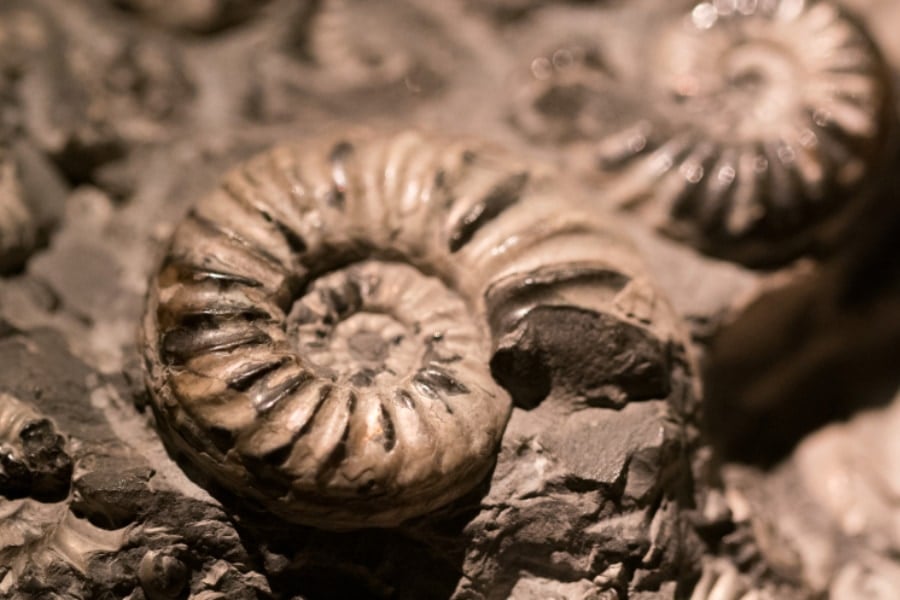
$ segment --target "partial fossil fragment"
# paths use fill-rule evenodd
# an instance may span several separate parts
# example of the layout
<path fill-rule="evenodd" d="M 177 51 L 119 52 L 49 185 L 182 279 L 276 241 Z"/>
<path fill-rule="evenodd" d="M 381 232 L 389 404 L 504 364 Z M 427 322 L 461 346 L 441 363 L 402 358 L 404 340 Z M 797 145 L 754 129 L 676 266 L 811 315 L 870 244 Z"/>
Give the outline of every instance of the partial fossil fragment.
<path fill-rule="evenodd" d="M 351 135 L 310 144 L 280 146 L 235 169 L 213 193 L 200 200 L 177 229 L 158 275 L 151 284 L 143 328 L 146 375 L 160 432 L 169 444 L 233 493 L 255 499 L 284 519 L 329 529 L 393 525 L 458 498 L 480 481 L 491 467 L 510 409 L 510 398 L 493 377 L 505 384 L 521 404 L 534 404 L 553 387 L 585 389 L 594 401 L 609 405 L 668 394 L 667 350 L 652 318 L 663 304 L 644 280 L 632 251 L 614 237 L 600 217 L 565 211 L 565 191 L 547 177 L 484 144 L 404 133 L 392 136 Z M 611 369 L 606 361 L 629 358 Z"/>
<path fill-rule="evenodd" d="M 122 530 L 110 531 L 94 526 L 88 520 L 79 518 L 69 510 L 68 502 L 44 503 L 31 499 L 5 500 L 0 497 L 0 593 L 8 598 L 41 597 L 36 594 L 5 596 L 10 590 L 15 593 L 21 579 L 30 578 L 38 579 L 38 585 L 48 586 L 49 582 L 39 580 L 40 574 L 63 573 L 68 569 L 83 574 L 92 559 L 98 555 L 116 552 L 124 546 L 125 536 Z"/>
<path fill-rule="evenodd" d="M 305 18 L 302 46 L 312 62 L 328 76 L 322 82 L 327 87 L 359 87 L 406 81 L 408 85 L 416 85 L 416 80 L 424 77 L 435 78 L 436 74 L 425 72 L 436 67 L 433 54 L 438 53 L 445 59 L 452 57 L 436 45 L 435 35 L 439 38 L 446 36 L 435 22 L 435 15 L 425 7 L 406 0 L 390 4 L 373 3 L 362 0 L 331 0 L 315 3 L 315 8 Z"/>
<path fill-rule="evenodd" d="M 825 0 L 779 0 L 771 2 L 699 2 L 690 10 L 667 7 L 656 16 L 641 15 L 634 26 L 642 31 L 631 40 L 597 30 L 589 38 L 578 23 L 555 28 L 569 33 L 569 39 L 531 62 L 532 81 L 523 88 L 512 117 L 520 130 L 533 139 L 579 149 L 586 166 L 602 177 L 610 201 L 638 214 L 671 235 L 716 256 L 756 265 L 777 263 L 822 244 L 833 243 L 866 205 L 864 194 L 883 158 L 892 124 L 889 77 L 883 59 L 866 31 L 836 5 Z M 623 48 L 602 47 L 606 38 L 615 39 Z"/>
<path fill-rule="evenodd" d="M 0 273 L 17 267 L 23 263 L 26 256 L 37 245 L 38 237 L 37 225 L 31 213 L 25 203 L 24 196 L 17 176 L 15 163 L 7 156 L 0 156 Z"/>
<path fill-rule="evenodd" d="M 84 519 L 77 518 L 69 509 L 70 482 L 73 471 L 73 460 L 66 451 L 66 440 L 57 431 L 53 423 L 30 405 L 9 394 L 0 393 L 0 594 L 4 597 L 24 597 L 18 595 L 8 596 L 22 579 L 53 570 L 57 572 L 70 568 L 83 573 L 91 558 L 98 553 L 119 550 L 123 541 L 123 532 L 101 530 Z"/>
<path fill-rule="evenodd" d="M 365 114 L 390 114 L 398 109 L 398 103 L 413 104 L 436 95 L 447 88 L 454 74 L 466 71 L 472 58 L 471 49 L 447 27 L 453 13 L 451 3 L 421 3 L 414 0 L 400 0 L 388 3 L 359 0 L 329 0 L 304 3 L 282 3 L 273 8 L 276 15 L 257 48 L 260 53 L 252 58 L 252 86 L 245 102 L 249 115 L 266 120 L 294 119 L 298 113 L 298 104 L 309 110 L 320 110 L 328 114 L 347 114 L 356 119 Z"/>
<path fill-rule="evenodd" d="M 0 495 L 10 498 L 28 496 L 42 500 L 59 500 L 68 494 L 73 467 L 72 458 L 65 452 L 65 439 L 55 431 L 53 423 L 26 404 L 7 394 L 0 392 Z"/>
<path fill-rule="evenodd" d="M 59 176 L 48 162 L 33 149 L 25 145 L 19 145 L 14 148 L 0 146 L 0 274 L 21 268 L 30 254 L 47 240 L 49 232 L 61 217 L 66 190 Z"/>

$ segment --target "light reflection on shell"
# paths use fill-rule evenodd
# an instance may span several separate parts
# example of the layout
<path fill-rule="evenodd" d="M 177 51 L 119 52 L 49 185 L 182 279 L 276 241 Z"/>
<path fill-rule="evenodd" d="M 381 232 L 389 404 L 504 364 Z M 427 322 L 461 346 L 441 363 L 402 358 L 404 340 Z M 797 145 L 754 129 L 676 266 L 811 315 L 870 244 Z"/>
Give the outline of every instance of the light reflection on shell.
<path fill-rule="evenodd" d="M 569 372 L 581 360 L 600 382 L 587 382 L 614 402 L 666 397 L 669 383 L 667 335 L 654 320 L 667 309 L 644 280 L 631 250 L 613 237 L 598 218 L 566 211 L 562 191 L 550 180 L 484 144 L 404 133 L 392 136 L 352 135 L 310 144 L 278 147 L 237 168 L 179 224 L 159 274 L 151 284 L 143 330 L 145 365 L 159 429 L 168 444 L 237 495 L 253 498 L 283 519 L 329 529 L 394 525 L 454 500 L 472 489 L 490 469 L 510 411 L 510 396 L 492 378 L 492 368 L 501 382 L 524 338 L 538 345 L 549 339 L 547 352 Z M 586 339 L 554 338 L 543 318 L 560 325 L 569 315 Z"/>
<path fill-rule="evenodd" d="M 756 2 L 701 2 L 688 11 L 672 11 L 647 25 L 630 65 L 621 72 L 608 67 L 602 50 L 577 40 L 533 61 L 534 82 L 526 91 L 515 121 L 529 136 L 565 144 L 577 142 L 588 148 L 593 168 L 603 175 L 609 201 L 635 211 L 666 232 L 715 255 L 752 264 L 777 262 L 807 249 L 831 232 L 829 224 L 859 210 L 859 192 L 883 155 L 891 124 L 888 77 L 881 57 L 864 29 L 827 1 L 773 0 Z"/>

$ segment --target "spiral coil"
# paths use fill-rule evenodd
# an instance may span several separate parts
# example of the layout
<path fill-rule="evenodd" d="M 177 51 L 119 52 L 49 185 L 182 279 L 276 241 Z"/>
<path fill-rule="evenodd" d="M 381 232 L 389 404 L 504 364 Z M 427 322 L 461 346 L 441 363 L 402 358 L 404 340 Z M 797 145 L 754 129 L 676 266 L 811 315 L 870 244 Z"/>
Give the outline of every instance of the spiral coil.
<path fill-rule="evenodd" d="M 287 520 L 333 529 L 392 525 L 445 504 L 473 488 L 490 469 L 510 411 L 510 397 L 495 378 L 530 402 L 539 401 L 516 357 L 525 342 L 538 348 L 533 366 L 562 386 L 572 374 L 552 361 L 561 355 L 592 366 L 599 383 L 587 386 L 612 403 L 666 395 L 668 382 L 667 347 L 648 323 L 654 311 L 628 312 L 628 298 L 648 297 L 646 285 L 631 285 L 639 270 L 635 257 L 596 218 L 566 210 L 555 184 L 507 156 L 476 142 L 430 139 L 414 132 L 390 136 L 350 136 L 304 147 L 282 145 L 234 170 L 214 192 L 200 201 L 177 228 L 160 271 L 151 286 L 143 331 L 146 370 L 160 429 L 167 441 L 234 493 L 256 499 Z M 585 340 L 548 338 L 542 311 L 570 310 Z"/>

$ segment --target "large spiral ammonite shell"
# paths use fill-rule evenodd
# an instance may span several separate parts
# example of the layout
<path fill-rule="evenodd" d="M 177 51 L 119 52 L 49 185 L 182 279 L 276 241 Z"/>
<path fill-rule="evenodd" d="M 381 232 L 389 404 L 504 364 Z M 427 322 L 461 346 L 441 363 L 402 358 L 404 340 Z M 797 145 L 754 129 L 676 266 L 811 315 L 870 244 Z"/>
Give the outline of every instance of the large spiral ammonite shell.
<path fill-rule="evenodd" d="M 565 210 L 564 195 L 551 179 L 495 150 L 474 142 L 432 139 L 416 133 L 391 135 L 357 134 L 308 144 L 280 146 L 237 168 L 179 224 L 159 273 L 151 284 L 143 330 L 145 365 L 159 429 L 168 444 L 237 495 L 253 498 L 284 519 L 325 528 L 391 526 L 453 500 L 472 489 L 489 472 L 510 411 L 510 398 L 491 373 L 525 403 L 540 400 L 542 382 L 530 383 L 528 377 L 540 373 L 553 387 L 577 380 L 583 395 L 608 404 L 667 396 L 669 383 L 668 346 L 651 321 L 661 305 L 640 275 L 631 251 L 607 232 L 599 218 Z"/>
<path fill-rule="evenodd" d="M 533 63 L 534 82 L 526 88 L 515 117 L 520 128 L 530 136 L 588 148 L 592 165 L 607 183 L 604 198 L 640 214 L 670 234 L 717 256 L 753 264 L 776 263 L 833 238 L 861 208 L 859 193 L 884 155 L 891 122 L 888 75 L 881 56 L 863 28 L 831 2 L 811 0 L 727 0 L 697 3 L 692 10 L 667 9 L 663 16 L 651 18 L 625 61 L 584 39 L 575 39 Z"/>

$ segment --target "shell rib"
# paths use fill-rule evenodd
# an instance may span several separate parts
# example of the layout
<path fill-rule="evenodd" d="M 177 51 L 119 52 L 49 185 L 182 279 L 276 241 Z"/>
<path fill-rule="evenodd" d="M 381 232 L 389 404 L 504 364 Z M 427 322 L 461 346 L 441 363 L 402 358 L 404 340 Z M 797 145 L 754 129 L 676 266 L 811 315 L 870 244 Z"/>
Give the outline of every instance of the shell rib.
<path fill-rule="evenodd" d="M 672 236 L 687 241 L 713 255 L 752 264 L 778 263 L 830 238 L 858 213 L 862 202 L 858 194 L 884 154 L 891 123 L 889 77 L 882 58 L 865 30 L 829 1 L 775 0 L 755 2 L 700 2 L 689 11 L 670 10 L 647 25 L 639 47 L 633 48 L 627 65 L 618 65 L 597 48 L 578 43 L 557 50 L 536 75 L 516 122 L 527 134 L 565 143 L 576 141 L 590 148 L 591 162 L 607 183 L 604 197 L 614 204 L 636 212 Z M 572 104 L 571 110 L 562 110 L 560 102 Z"/>
<path fill-rule="evenodd" d="M 557 188 L 502 154 L 473 142 L 433 140 L 412 132 L 393 136 L 353 135 L 306 146 L 280 146 L 235 169 L 214 192 L 200 200 L 177 229 L 158 276 L 151 285 L 143 331 L 147 377 L 160 430 L 165 440 L 234 493 L 255 499 L 284 519 L 329 529 L 392 525 L 445 504 L 470 490 L 489 472 L 510 411 L 510 396 L 492 378 L 492 352 L 515 352 L 528 316 L 539 309 L 574 309 L 580 315 L 616 312 L 612 302 L 638 298 L 630 284 L 634 257 L 592 217 L 565 212 Z M 664 370 L 663 348 L 637 318 L 630 322 L 625 310 L 602 350 L 609 353 L 620 341 L 647 338 Z M 664 397 L 667 390 L 612 377 L 599 388 L 636 389 L 635 397 Z M 629 350 L 627 360 L 643 373 L 660 372 Z"/>

